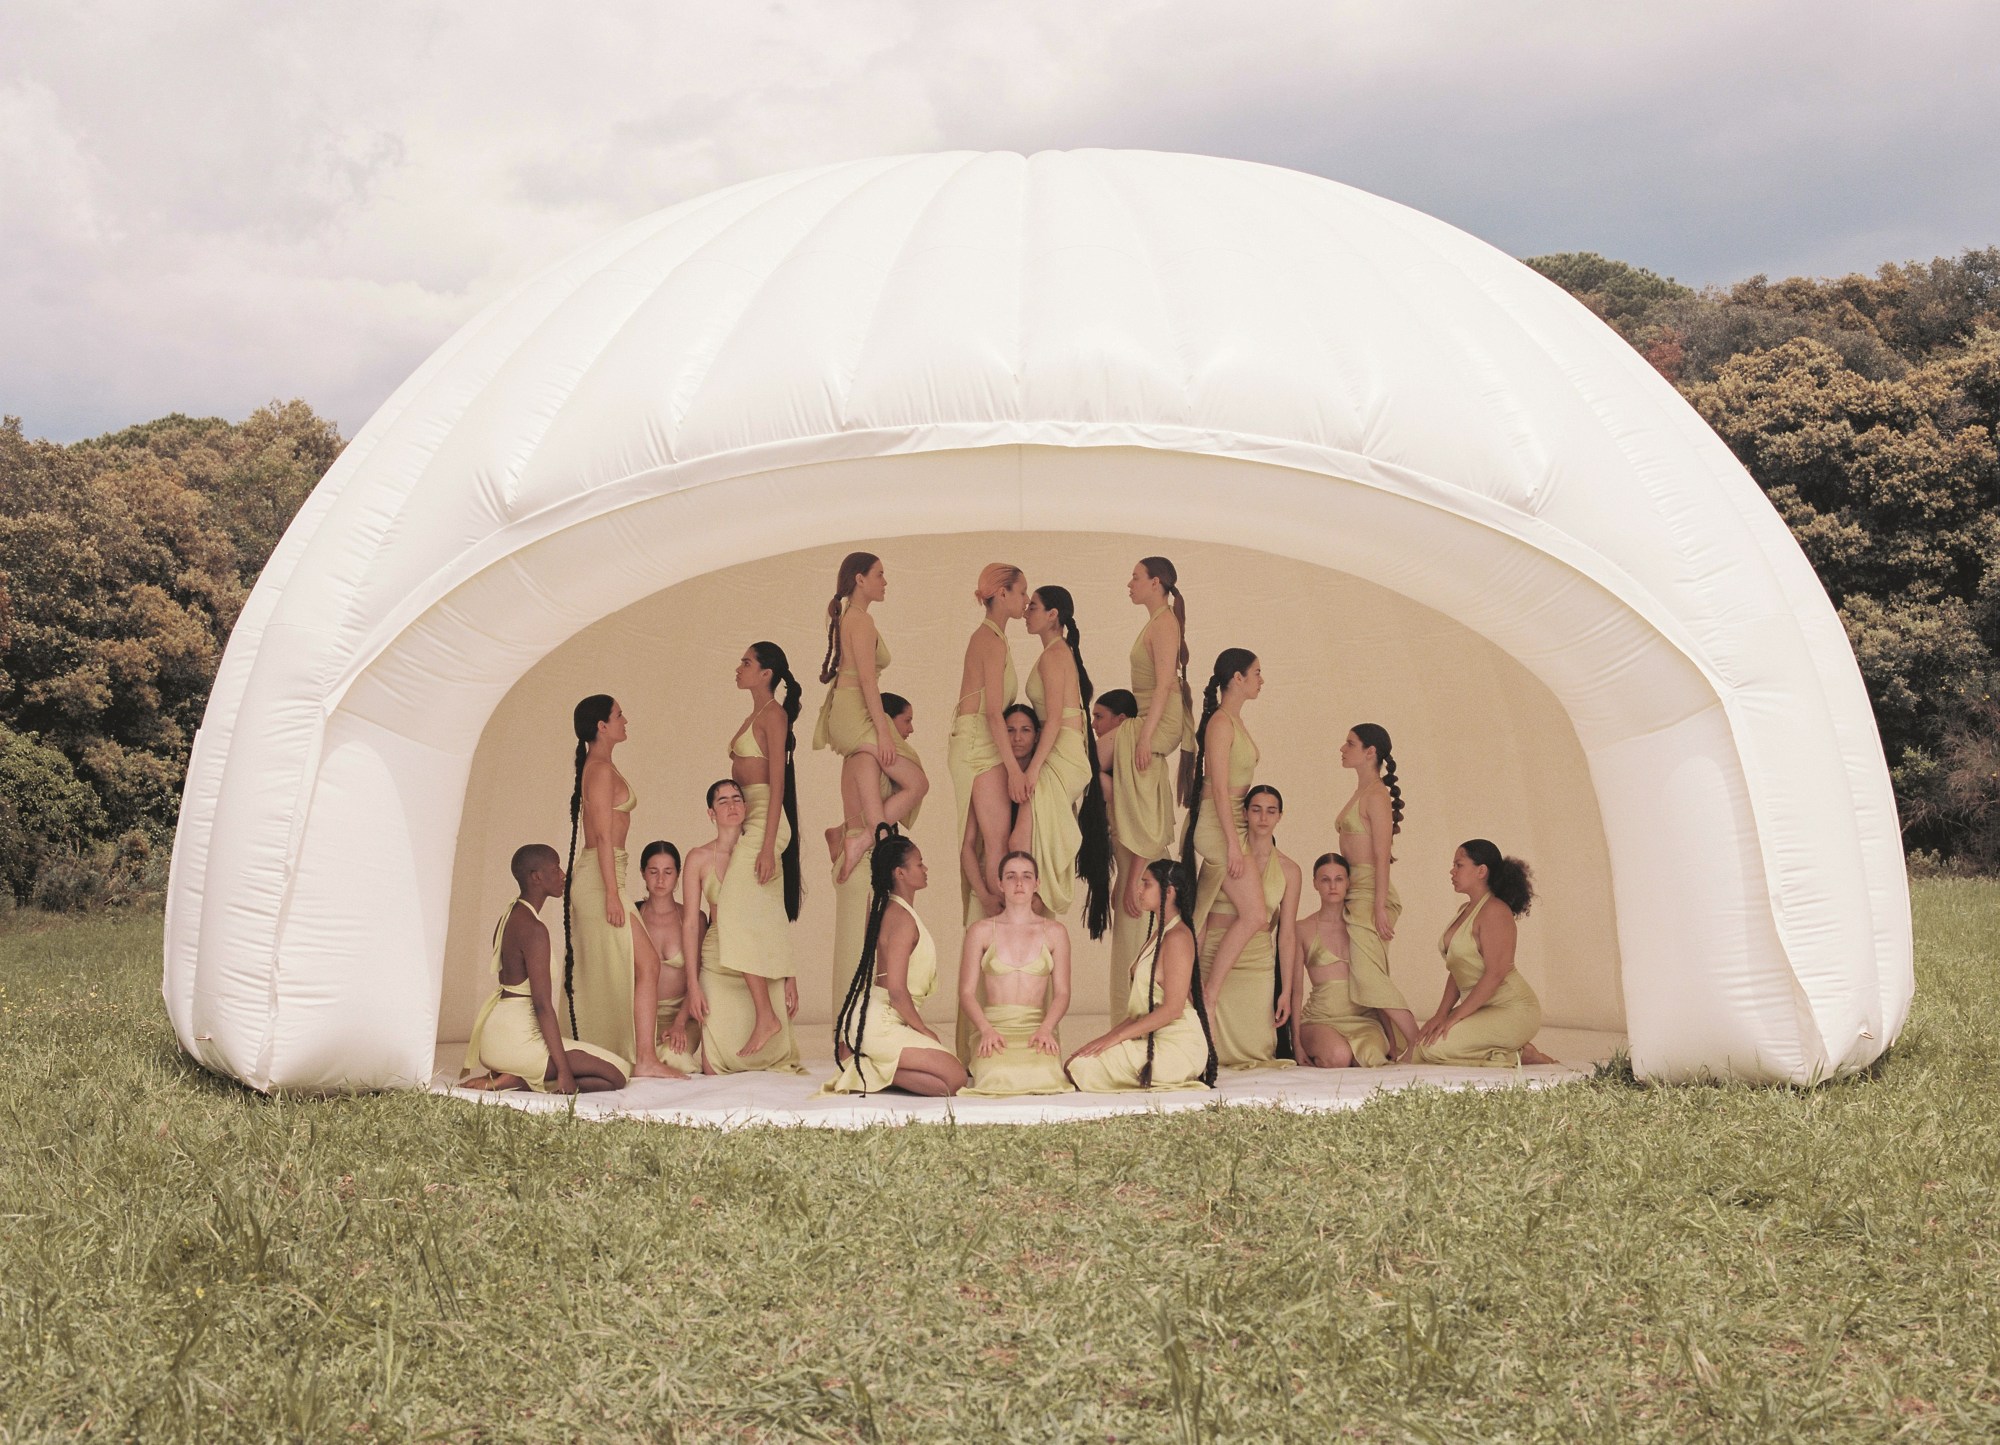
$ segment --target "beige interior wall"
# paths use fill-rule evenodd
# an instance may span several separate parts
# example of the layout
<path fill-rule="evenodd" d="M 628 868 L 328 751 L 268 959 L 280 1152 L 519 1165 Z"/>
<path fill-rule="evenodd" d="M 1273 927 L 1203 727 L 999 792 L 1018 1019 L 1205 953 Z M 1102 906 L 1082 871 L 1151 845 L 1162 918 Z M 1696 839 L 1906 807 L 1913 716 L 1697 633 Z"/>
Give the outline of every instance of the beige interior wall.
<path fill-rule="evenodd" d="M 1127 654 L 1144 617 L 1123 592 L 1134 560 L 1155 552 L 1175 559 L 1187 598 L 1195 693 L 1221 647 L 1247 646 L 1261 655 L 1267 688 L 1245 717 L 1263 752 L 1259 780 L 1279 786 L 1288 805 L 1279 845 L 1303 866 L 1335 843 L 1331 820 L 1352 787 L 1335 754 L 1351 724 L 1375 720 L 1391 730 L 1408 810 L 1395 876 L 1407 910 L 1391 954 L 1395 976 L 1421 1017 L 1433 1006 L 1445 979 L 1435 942 L 1458 902 L 1445 877 L 1454 846 L 1481 835 L 1533 863 L 1541 900 L 1522 925 L 1521 968 L 1543 998 L 1550 1025 L 1623 1031 L 1624 1015 L 1607 851 L 1586 763 L 1572 727 L 1553 695 L 1520 664 L 1461 624 L 1377 585 L 1309 564 L 1223 545 L 1158 542 L 1131 535 L 1004 532 L 907 538 L 882 545 L 890 592 L 876 613 L 895 658 L 884 684 L 915 703 L 918 745 L 934 785 L 915 835 L 933 865 L 933 886 L 918 902 L 946 962 L 946 980 L 926 1013 L 940 1022 L 951 1017 L 951 965 L 959 946 L 951 789 L 945 747 L 965 642 L 981 615 L 969 595 L 979 568 L 997 559 L 1023 566 L 1031 584 L 1061 583 L 1076 595 L 1085 661 L 1099 689 L 1129 685 Z M 800 807 L 807 893 L 794 938 L 806 1022 L 825 1022 L 846 982 L 830 977 L 831 892 L 819 830 L 838 820 L 838 766 L 830 754 L 809 752 L 827 602 L 843 547 L 826 547 L 740 564 L 670 588 L 590 626 L 528 671 L 494 712 L 476 753 L 458 841 L 439 1038 L 463 1038 L 489 985 L 487 942 L 512 888 L 506 858 L 523 841 L 567 845 L 573 703 L 593 691 L 617 695 L 632 724 L 616 759 L 639 793 L 630 855 L 658 836 L 686 848 L 708 838 L 704 787 L 728 772 L 725 745 L 749 709 L 731 674 L 746 644 L 766 637 L 781 644 L 808 688 L 800 724 Z M 1081 934 L 1081 895 L 1071 917 L 1077 961 L 1076 1012 L 1109 1009 L 1108 947 Z M 1036 646 L 1017 625 L 1010 636 L 1024 678 Z"/>

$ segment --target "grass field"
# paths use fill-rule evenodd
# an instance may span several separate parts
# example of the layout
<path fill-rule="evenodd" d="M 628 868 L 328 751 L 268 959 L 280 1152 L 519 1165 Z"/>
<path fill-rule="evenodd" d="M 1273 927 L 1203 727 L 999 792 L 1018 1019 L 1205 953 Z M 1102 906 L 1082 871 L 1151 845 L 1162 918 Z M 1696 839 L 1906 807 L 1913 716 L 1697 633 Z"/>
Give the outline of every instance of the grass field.
<path fill-rule="evenodd" d="M 1902 1042 L 1870 1077 L 1812 1090 L 1640 1087 L 1609 1077 L 1541 1092 L 1394 1093 L 1355 1113 L 1311 1117 L 1242 1109 L 1053 1126 L 718 1133 L 636 1123 L 591 1124 L 410 1095 L 315 1101 L 261 1098 L 196 1071 L 176 1051 L 159 1002 L 157 918 L 55 924 L 20 914 L 0 925 L 0 1439 L 933 1440 L 1975 1439 L 2000 1437 L 2000 884 L 1940 880 L 1917 885 L 1919 1000 Z"/>

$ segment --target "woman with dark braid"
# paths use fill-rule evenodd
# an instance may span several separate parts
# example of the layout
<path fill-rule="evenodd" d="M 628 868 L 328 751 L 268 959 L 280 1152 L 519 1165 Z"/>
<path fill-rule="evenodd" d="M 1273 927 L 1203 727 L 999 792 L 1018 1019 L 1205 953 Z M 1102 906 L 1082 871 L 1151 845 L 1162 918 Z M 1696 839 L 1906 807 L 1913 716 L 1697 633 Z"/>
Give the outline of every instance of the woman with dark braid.
<path fill-rule="evenodd" d="M 1294 1061 L 1278 1055 L 1278 1029 L 1290 1020 L 1295 953 L 1294 921 L 1302 888 L 1300 867 L 1277 847 L 1275 830 L 1282 817 L 1283 799 L 1275 786 L 1257 783 L 1244 796 L 1249 869 L 1261 884 L 1259 926 L 1227 970 L 1216 963 L 1223 937 L 1236 919 L 1230 898 L 1215 896 L 1204 918 L 1198 889 L 1196 923 L 1214 1040 L 1221 1067 L 1231 1069 L 1291 1067 Z"/>
<path fill-rule="evenodd" d="M 967 923 L 999 909 L 998 866 L 1011 838 L 1012 808 L 1028 798 L 1024 773 L 1009 750 L 1005 710 L 1015 703 L 1018 681 L 1006 634 L 1007 625 L 1025 614 L 1027 591 L 1024 573 L 1012 564 L 992 563 L 984 568 L 972 594 L 985 613 L 966 645 L 958 700 L 949 741 L 948 768 L 954 784 L 959 834 L 972 837 L 975 866 L 961 876 L 961 899 Z"/>
<path fill-rule="evenodd" d="M 999 915 L 976 922 L 966 931 L 959 968 L 959 1004 L 973 1038 L 967 1096 L 1004 1097 L 1071 1092 L 1072 1087 L 1062 1067 L 1058 1028 L 1070 1001 L 1070 939 L 1062 922 L 1035 914 L 1037 871 L 1032 854 L 1011 851 L 1002 860 L 999 879 L 1005 906 Z"/>
<path fill-rule="evenodd" d="M 913 842 L 886 824 L 875 835 L 870 862 L 871 900 L 861 956 L 834 1026 L 835 1054 L 841 1070 L 820 1092 L 865 1094 L 891 1088 L 931 1097 L 954 1095 L 966 1081 L 966 1072 L 954 1054 L 941 1043 L 919 1011 L 937 985 L 937 958 L 934 944 L 912 902 L 928 881 L 923 857 Z"/>
<path fill-rule="evenodd" d="M 1044 585 L 1031 595 L 1025 616 L 1026 628 L 1044 644 L 1026 685 L 1027 700 L 1043 721 L 1042 735 L 1026 771 L 1029 798 L 1015 819 L 1012 850 L 1031 852 L 1038 866 L 1038 893 L 1051 915 L 1067 914 L 1079 875 L 1086 886 L 1086 928 L 1092 938 L 1102 937 L 1110 922 L 1111 844 L 1096 755 L 1096 739 L 1085 723 L 1092 700 L 1092 687 L 1080 653 L 1080 636 L 1071 595 L 1065 588 Z"/>
<path fill-rule="evenodd" d="M 1396 1062 L 1405 1062 L 1418 1034 L 1414 1015 L 1391 977 L 1387 949 L 1402 908 L 1390 874 L 1392 839 L 1400 830 L 1404 807 L 1388 732 L 1377 724 L 1363 722 L 1349 731 L 1339 753 L 1341 764 L 1356 773 L 1356 792 L 1335 817 L 1341 851 L 1351 862 L 1346 914 L 1350 935 L 1350 994 L 1355 1007 L 1381 1011 L 1394 1031 Z"/>
<path fill-rule="evenodd" d="M 1517 918 L 1528 913 L 1534 896 L 1531 872 L 1522 860 L 1506 856 L 1487 839 L 1472 839 L 1456 849 L 1450 875 L 1452 888 L 1467 900 L 1441 937 L 1439 948 L 1450 976 L 1437 1010 L 1419 1033 L 1413 1061 L 1425 1064 L 1508 1067 L 1559 1062 L 1534 1047 L 1532 1040 L 1542 1021 L 1539 999 L 1516 968 Z"/>
<path fill-rule="evenodd" d="M 796 1012 L 796 980 L 788 924 L 798 919 L 801 891 L 795 776 L 795 722 L 800 709 L 800 689 L 781 647 L 761 640 L 745 651 L 736 670 L 736 685 L 751 695 L 751 712 L 730 741 L 731 774 L 745 798 L 746 819 L 721 887 L 722 928 L 717 968 L 742 977 L 755 1014 L 746 1038 L 718 1040 L 744 1058 L 758 1056 L 779 1034 L 783 1026 L 770 999 L 769 980 L 785 980 L 788 1017 Z"/>
<path fill-rule="evenodd" d="M 929 781 L 915 754 L 901 754 L 896 733 L 883 706 L 879 680 L 892 658 L 868 609 L 886 596 L 886 572 L 880 559 L 872 553 L 854 552 L 843 558 L 828 609 L 827 647 L 819 679 L 830 686 L 815 728 L 813 748 L 834 750 L 842 756 L 842 862 L 838 877 L 844 879 L 854 871 L 876 828 L 882 822 L 902 823 L 928 791 Z M 892 786 L 885 802 L 881 784 L 885 775 Z"/>
<path fill-rule="evenodd" d="M 646 891 L 633 910 L 636 921 L 652 941 L 659 960 L 655 1039 L 665 1062 L 677 1069 L 692 1072 L 700 1071 L 700 1024 L 685 1014 L 688 980 L 687 959 L 683 949 L 683 907 L 677 895 L 682 871 L 681 853 L 672 842 L 654 839 L 641 850 L 640 875 Z"/>
<path fill-rule="evenodd" d="M 1067 1072 L 1079 1091 L 1186 1090 L 1213 1086 L 1218 1066 L 1201 989 L 1200 969 L 1190 925 L 1192 886 L 1186 867 L 1172 860 L 1157 860 L 1147 866 L 1137 896 L 1149 919 L 1147 941 L 1131 968 L 1124 1020 L 1083 1047 L 1067 1060 Z"/>
<path fill-rule="evenodd" d="M 1186 609 L 1173 562 L 1163 557 L 1146 557 L 1135 564 L 1126 588 L 1132 603 L 1147 610 L 1148 618 L 1132 647 L 1129 660 L 1138 716 L 1118 729 L 1113 753 L 1115 823 L 1120 877 L 1124 880 L 1120 911 L 1132 921 L 1141 917 L 1136 895 L 1144 864 L 1174 854 L 1176 797 L 1180 780 L 1177 755 L 1183 744 L 1191 703 L 1187 676 Z"/>
<path fill-rule="evenodd" d="M 865 852 L 861 865 L 843 878 L 839 876 L 844 865 L 844 848 L 833 839 L 828 839 L 835 903 L 835 921 L 832 959 L 833 977 L 851 974 L 860 957 L 869 905 L 871 877 Z M 914 709 L 910 702 L 896 693 L 882 693 L 884 709 L 898 735 L 899 752 L 915 757 L 911 738 L 914 728 Z M 907 814 L 904 825 L 913 827 L 922 811 L 920 802 Z M 880 786 L 886 797 L 894 786 L 885 775 Z"/>
<path fill-rule="evenodd" d="M 581 699 L 572 713 L 577 752 L 570 810 L 572 829 L 563 898 L 566 940 L 564 982 L 572 1032 L 580 1040 L 634 1061 L 632 1077 L 669 1077 L 674 1073 L 658 1059 L 655 1042 L 658 959 L 649 934 L 632 928 L 621 899 L 628 863 L 625 845 L 638 795 L 613 763 L 613 749 L 628 737 L 627 721 L 618 703 L 606 694 Z"/>
<path fill-rule="evenodd" d="M 1206 979 L 1206 1004 L 1212 1013 L 1217 1002 L 1218 977 L 1225 976 L 1268 915 L 1263 899 L 1264 885 L 1249 855 L 1245 802 L 1261 753 L 1243 721 L 1242 707 L 1262 694 L 1263 676 L 1257 656 L 1245 649 L 1231 647 L 1219 653 L 1205 688 L 1181 862 L 1197 880 L 1197 895 L 1192 905 L 1192 925 L 1200 932 L 1217 897 L 1226 897 L 1235 915 L 1221 936 L 1207 965 L 1215 971 Z"/>

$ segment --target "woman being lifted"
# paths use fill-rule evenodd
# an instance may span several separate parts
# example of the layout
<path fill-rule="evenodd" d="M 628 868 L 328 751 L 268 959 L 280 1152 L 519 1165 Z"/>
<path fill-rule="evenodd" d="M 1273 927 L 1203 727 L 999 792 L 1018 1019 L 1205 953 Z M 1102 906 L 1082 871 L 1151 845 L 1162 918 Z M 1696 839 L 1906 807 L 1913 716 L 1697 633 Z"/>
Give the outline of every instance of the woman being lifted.
<path fill-rule="evenodd" d="M 1093 939 L 1102 937 L 1109 924 L 1111 845 L 1093 734 L 1086 724 L 1093 693 L 1080 653 L 1080 631 L 1074 617 L 1074 601 L 1067 589 L 1044 585 L 1031 595 L 1025 615 L 1027 628 L 1044 646 L 1026 685 L 1027 699 L 1042 720 L 1041 736 L 1025 774 L 1029 798 L 1015 820 L 1012 850 L 1030 852 L 1037 862 L 1039 896 L 1052 916 L 1068 913 L 1079 874 L 1086 887 L 1086 929 Z"/>
<path fill-rule="evenodd" d="M 1009 747 L 1005 710 L 1014 703 L 1019 682 L 1005 633 L 1009 623 L 1024 616 L 1028 601 L 1024 572 L 1011 564 L 991 563 L 983 569 L 973 594 L 985 614 L 966 645 L 959 698 L 949 740 L 948 767 L 954 785 L 959 837 L 972 837 L 978 869 L 962 873 L 960 894 L 968 924 L 1001 908 L 997 870 L 1012 833 L 1012 806 L 1027 802 L 1026 777 Z"/>

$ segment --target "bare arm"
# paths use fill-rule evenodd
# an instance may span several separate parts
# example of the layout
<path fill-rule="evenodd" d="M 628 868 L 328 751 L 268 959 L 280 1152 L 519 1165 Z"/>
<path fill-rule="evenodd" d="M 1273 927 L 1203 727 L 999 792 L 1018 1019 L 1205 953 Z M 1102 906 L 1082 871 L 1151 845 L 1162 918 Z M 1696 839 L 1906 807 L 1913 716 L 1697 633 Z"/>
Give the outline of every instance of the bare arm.
<path fill-rule="evenodd" d="M 1514 971 L 1518 926 L 1512 913 L 1503 905 L 1496 909 L 1487 907 L 1482 903 L 1479 916 L 1474 920 L 1472 926 L 1485 966 L 1481 977 L 1471 990 L 1462 995 L 1447 1019 L 1446 1028 L 1472 1015 L 1487 1005 L 1509 975 Z"/>
<path fill-rule="evenodd" d="M 686 998 L 683 1015 L 699 1020 L 706 1018 L 707 1006 L 700 970 L 700 955 L 706 921 L 699 904 L 709 869 L 708 860 L 699 853 L 691 854 L 684 883 L 686 902 L 682 910 L 682 952 L 686 974 Z"/>
<path fill-rule="evenodd" d="M 1177 1020 L 1188 1006 L 1194 961 L 1194 943 L 1187 929 L 1173 929 L 1161 944 L 1158 965 L 1162 1002 L 1146 1014 L 1120 1023 L 1103 1035 L 1080 1048 L 1074 1057 L 1091 1057 L 1126 1041 L 1143 1038 Z"/>
<path fill-rule="evenodd" d="M 1005 771 L 1011 800 L 1017 803 L 1026 801 L 1025 789 L 1016 790 L 1023 773 L 1013 755 L 1010 739 L 1007 735 L 1004 710 L 1009 701 L 1003 695 L 1004 672 L 1007 648 L 1004 638 L 995 637 L 982 626 L 975 635 L 971 646 L 977 650 L 977 668 L 984 705 L 984 717 L 991 739 Z M 980 868 L 974 867 L 967 876 L 979 876 Z"/>
<path fill-rule="evenodd" d="M 1295 915 L 1301 888 L 1301 873 L 1297 864 L 1280 853 L 1279 860 L 1284 881 L 1284 895 L 1280 906 L 1276 945 L 1278 966 L 1281 983 L 1273 1021 L 1281 1026 L 1295 1017 L 1294 1002 L 1299 979 L 1298 950 Z"/>
<path fill-rule="evenodd" d="M 567 1051 L 554 1007 L 550 965 L 551 952 L 548 929 L 536 919 L 514 931 L 514 920 L 519 912 L 509 918 L 509 927 L 523 951 L 533 1009 L 539 1030 L 555 1072 L 556 1091 L 565 1094 L 576 1093 L 577 1086 L 567 1058 Z"/>
<path fill-rule="evenodd" d="M 1034 1047 L 1053 1056 L 1060 1056 L 1058 1027 L 1071 1001 L 1071 942 L 1067 929 L 1058 922 L 1047 926 L 1045 934 L 1052 955 L 1053 965 L 1044 1020 L 1037 1030 L 1033 1040 Z"/>
<path fill-rule="evenodd" d="M 1232 824 L 1232 812 L 1229 791 L 1229 754 L 1233 746 L 1234 726 L 1226 713 L 1218 710 L 1209 723 L 1206 740 L 1208 806 L 1214 809 L 1219 828 L 1225 839 L 1227 864 L 1230 877 L 1240 877 L 1245 866 L 1242 844 Z"/>
<path fill-rule="evenodd" d="M 877 736 L 876 755 L 881 766 L 887 768 L 894 763 L 898 738 L 881 702 L 875 651 L 878 631 L 869 614 L 850 612 L 842 624 L 843 628 L 852 625 L 852 634 L 847 638 L 848 654 L 854 658 L 858 683 L 864 705 L 873 723 Z"/>
<path fill-rule="evenodd" d="M 1070 699 L 1064 686 L 1074 689 L 1073 680 L 1065 684 L 1062 667 L 1051 664 L 1050 659 L 1056 656 L 1056 649 L 1051 647 L 1037 660 L 1036 667 L 1043 679 L 1044 703 L 1050 715 L 1043 718 L 1039 741 L 1025 774 L 1031 782 L 1038 778 L 1059 737 L 1063 712 Z"/>
<path fill-rule="evenodd" d="M 1177 663 L 1180 638 L 1178 621 L 1169 614 L 1165 624 L 1151 626 L 1147 635 L 1147 649 L 1153 668 L 1155 683 L 1153 697 L 1141 723 L 1135 751 L 1135 762 L 1140 771 L 1146 770 L 1151 762 L 1155 735 L 1171 695 L 1178 688 Z"/>
<path fill-rule="evenodd" d="M 1004 1045 L 984 1013 L 978 998 L 981 965 L 985 948 L 992 936 L 993 928 L 990 922 L 982 921 L 967 929 L 961 951 L 958 981 L 958 999 L 961 1012 L 981 1041 L 979 1052 L 983 1055 L 999 1051 Z M 989 1038 L 994 1046 L 990 1049 L 985 1046 Z"/>
<path fill-rule="evenodd" d="M 1389 916 L 1390 872 L 1394 822 L 1389 799 L 1386 789 L 1372 790 L 1361 806 L 1369 825 L 1369 839 L 1374 869 L 1374 921 L 1376 933 L 1385 943 L 1394 940 L 1394 925 Z"/>
<path fill-rule="evenodd" d="M 775 842 L 780 817 L 790 779 L 784 747 L 784 718 L 781 710 L 766 707 L 752 724 L 766 757 L 770 789 L 764 837 L 755 865 L 755 875 L 759 884 L 767 884 L 776 875 Z"/>

